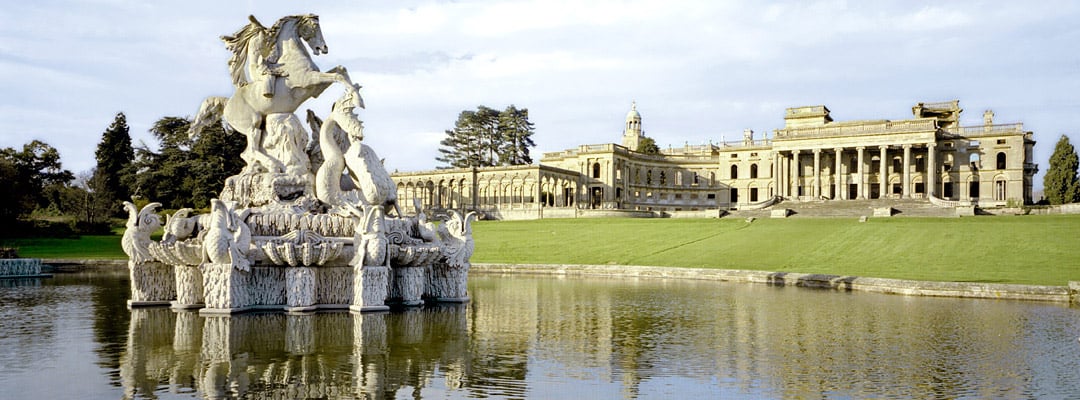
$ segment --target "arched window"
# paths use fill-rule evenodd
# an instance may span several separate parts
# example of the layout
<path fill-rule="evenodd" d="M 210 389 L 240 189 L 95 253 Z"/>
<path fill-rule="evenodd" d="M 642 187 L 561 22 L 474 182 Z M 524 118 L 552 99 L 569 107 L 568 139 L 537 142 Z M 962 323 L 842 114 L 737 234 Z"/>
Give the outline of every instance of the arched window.
<path fill-rule="evenodd" d="M 732 165 L 730 169 L 730 175 L 731 179 L 737 179 L 738 177 L 738 166 L 736 165 Z"/>
<path fill-rule="evenodd" d="M 750 169 L 750 179 L 754 179 L 758 177 L 758 167 L 756 163 L 755 164 L 751 164 Z"/>
<path fill-rule="evenodd" d="M 971 169 L 971 170 L 976 171 L 981 167 L 981 158 L 979 153 L 972 153 L 969 157 L 969 161 Z"/>
<path fill-rule="evenodd" d="M 1006 154 L 1003 152 L 999 152 L 996 156 L 996 167 L 998 170 L 1002 170 L 1006 169 Z"/>
<path fill-rule="evenodd" d="M 593 178 L 600 178 L 600 164 L 598 163 L 594 163 L 592 167 L 592 172 Z"/>

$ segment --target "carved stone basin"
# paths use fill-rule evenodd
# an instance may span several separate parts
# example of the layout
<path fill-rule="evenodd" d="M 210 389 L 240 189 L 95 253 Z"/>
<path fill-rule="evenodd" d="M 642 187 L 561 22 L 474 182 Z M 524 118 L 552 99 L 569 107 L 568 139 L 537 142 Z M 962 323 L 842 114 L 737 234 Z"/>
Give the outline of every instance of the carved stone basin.
<path fill-rule="evenodd" d="M 440 257 L 441 253 L 439 245 L 432 243 L 421 243 L 419 244 L 396 245 L 390 244 L 390 254 L 392 265 L 398 266 L 411 267 L 427 265 L 433 263 Z"/>
<path fill-rule="evenodd" d="M 198 265 L 202 262 L 203 256 L 203 246 L 196 240 L 187 240 L 165 244 L 167 243 L 152 242 L 149 246 L 149 251 L 156 259 L 171 265 Z"/>

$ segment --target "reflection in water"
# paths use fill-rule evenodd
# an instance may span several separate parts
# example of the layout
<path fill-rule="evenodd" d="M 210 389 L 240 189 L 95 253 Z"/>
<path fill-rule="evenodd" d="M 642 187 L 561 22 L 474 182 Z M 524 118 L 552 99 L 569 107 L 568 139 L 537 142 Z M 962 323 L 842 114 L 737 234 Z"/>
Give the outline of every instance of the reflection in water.
<path fill-rule="evenodd" d="M 114 293 L 126 294 L 125 281 L 84 277 L 73 283 L 67 278 L 0 290 L 0 397 L 25 398 L 367 398 L 746 398 L 829 397 L 982 398 L 1077 397 L 1080 393 L 1080 320 L 1078 310 L 1060 305 L 1021 302 L 922 298 L 687 281 L 476 275 L 469 278 L 471 303 L 375 314 L 332 312 L 304 315 L 261 313 L 208 317 L 163 308 L 127 310 Z M 80 384 L 59 386 L 37 375 L 44 369 Z"/>

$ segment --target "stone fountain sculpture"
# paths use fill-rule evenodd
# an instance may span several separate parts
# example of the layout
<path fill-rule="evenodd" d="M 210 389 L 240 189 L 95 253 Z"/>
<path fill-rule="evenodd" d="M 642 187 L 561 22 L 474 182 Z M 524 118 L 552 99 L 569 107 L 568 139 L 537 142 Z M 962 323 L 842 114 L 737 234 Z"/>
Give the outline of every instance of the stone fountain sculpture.
<path fill-rule="evenodd" d="M 316 15 L 285 16 L 268 29 L 253 18 L 234 35 L 221 37 L 233 54 L 228 63 L 236 89 L 232 97 L 209 97 L 203 102 L 188 134 L 195 136 L 212 123 L 224 122 L 227 131 L 238 131 L 248 138 L 242 157 L 247 163 L 243 172 L 227 179 L 218 199 L 212 200 L 209 214 L 195 215 L 185 208 L 168 217 L 161 241 L 151 240 L 151 234 L 163 225 L 155 211 L 162 205 L 152 202 L 139 210 L 133 203 L 125 203 L 130 215 L 122 246 L 129 257 L 132 290 L 131 307 L 170 304 L 175 308 L 201 308 L 201 314 L 227 314 L 259 309 L 281 309 L 298 312 L 327 308 L 346 308 L 359 312 L 386 310 L 393 304 L 416 306 L 428 301 L 467 302 L 466 282 L 473 245 L 470 225 L 476 214 L 450 213 L 449 220 L 437 229 L 418 204 L 414 216 L 404 216 L 397 205 L 396 187 L 373 149 L 364 143 L 363 124 L 354 111 L 364 108 L 359 85 L 354 84 L 343 66 L 320 72 L 307 50 L 323 55 L 328 50 Z M 303 102 L 324 92 L 336 82 L 345 90 L 323 122 L 314 111 L 308 110 L 309 133 L 294 113 Z"/>

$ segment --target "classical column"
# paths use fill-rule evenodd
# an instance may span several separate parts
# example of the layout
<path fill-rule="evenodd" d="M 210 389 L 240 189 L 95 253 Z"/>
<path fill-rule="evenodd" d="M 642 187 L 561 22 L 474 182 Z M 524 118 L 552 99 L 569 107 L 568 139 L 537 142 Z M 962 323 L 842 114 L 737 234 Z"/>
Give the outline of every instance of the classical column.
<path fill-rule="evenodd" d="M 790 185 L 790 192 L 793 197 L 798 197 L 798 190 L 800 177 L 799 164 L 799 150 L 793 150 L 792 152 Z"/>
<path fill-rule="evenodd" d="M 911 144 L 905 144 L 902 146 L 903 150 L 903 169 L 902 180 L 903 178 L 902 187 L 902 198 L 911 198 L 912 196 L 910 188 L 911 170 L 910 162 L 911 154 Z"/>
<path fill-rule="evenodd" d="M 927 144 L 927 151 L 928 153 L 926 171 L 926 189 L 925 189 L 927 197 L 936 195 L 936 187 L 938 175 L 936 163 L 936 143 L 932 142 Z"/>
<path fill-rule="evenodd" d="M 821 181 L 821 174 L 820 159 L 821 149 L 813 149 L 814 161 L 814 178 L 813 195 L 815 200 L 820 198 L 822 194 L 821 191 L 822 186 Z"/>
<path fill-rule="evenodd" d="M 888 166 L 887 157 L 887 146 L 880 146 L 879 180 L 879 198 L 885 197 L 887 192 L 886 190 L 887 186 L 887 164 Z"/>
<path fill-rule="evenodd" d="M 857 185 L 858 199 L 866 199 L 867 197 L 865 188 L 866 176 L 865 178 L 864 155 L 865 147 L 857 147 L 857 170 L 858 178 Z"/>
<path fill-rule="evenodd" d="M 779 193 L 780 187 L 778 176 L 779 168 L 779 153 L 774 151 L 773 158 L 773 164 L 771 170 L 774 191 L 778 191 L 773 195 L 783 195 Z"/>
<path fill-rule="evenodd" d="M 843 148 L 834 148 L 835 168 L 833 174 L 833 183 L 835 187 L 835 191 L 833 199 L 845 199 L 844 193 L 846 192 L 842 189 L 843 177 L 841 174 L 842 161 L 842 156 Z"/>

